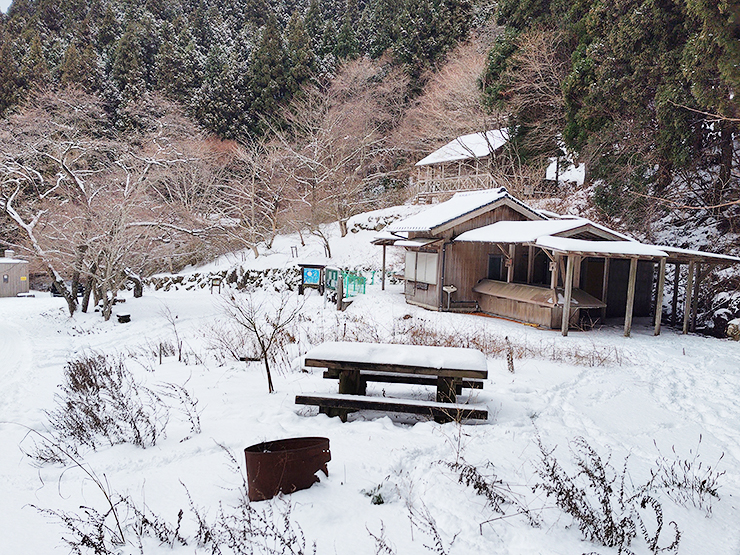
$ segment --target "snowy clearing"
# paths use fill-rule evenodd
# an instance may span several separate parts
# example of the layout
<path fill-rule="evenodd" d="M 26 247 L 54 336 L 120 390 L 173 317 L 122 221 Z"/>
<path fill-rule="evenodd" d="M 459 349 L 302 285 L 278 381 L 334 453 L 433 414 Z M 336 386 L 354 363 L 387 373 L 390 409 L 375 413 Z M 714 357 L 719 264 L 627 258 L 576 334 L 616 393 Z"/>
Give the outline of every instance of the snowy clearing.
<path fill-rule="evenodd" d="M 712 511 L 675 504 L 664 491 L 652 493 L 662 507 L 665 524 L 656 547 L 672 543 L 672 520 L 682 532 L 678 552 L 737 555 L 740 545 L 740 343 L 681 334 L 668 329 L 655 338 L 648 323 L 634 326 L 632 338 L 624 338 L 621 325 L 563 336 L 493 317 L 428 312 L 405 304 L 400 283 L 381 291 L 377 279 L 343 314 L 310 290 L 274 377 L 276 393 L 268 395 L 263 363 L 234 361 L 212 339 L 228 328 L 222 297 L 205 289 L 160 291 L 146 290 L 143 299 L 127 299 L 113 310 L 131 314 L 132 323 L 104 322 L 98 314 L 66 316 L 64 301 L 39 292 L 35 298 L 0 299 L 0 422 L 5 446 L 0 457 L 2 553 L 69 553 L 63 538 L 74 538 L 60 520 L 35 508 L 84 514 L 83 506 L 106 512 L 105 498 L 94 482 L 73 464 L 36 466 L 25 453 L 33 450 L 34 437 L 27 428 L 46 433 L 67 362 L 94 352 L 121 356 L 139 383 L 158 392 L 164 383 L 180 385 L 196 400 L 202 431 L 193 435 L 187 416 L 172 401 L 165 437 L 145 449 L 126 443 L 79 449 L 79 460 L 114 492 L 175 527 L 183 509 L 180 533 L 189 545 L 170 544 L 125 528 L 126 545 L 112 547 L 120 553 L 212 553 L 212 545 L 198 546 L 195 511 L 209 523 L 238 504 L 242 477 L 229 461 L 228 448 L 244 472 L 243 448 L 259 442 L 298 436 L 321 436 L 330 438 L 329 477 L 305 491 L 252 505 L 260 511 L 271 506 L 279 522 L 289 509 L 292 525 L 301 529 L 308 554 L 315 541 L 317 554 L 424 554 L 618 553 L 615 549 L 584 540 L 575 522 L 538 488 L 539 440 L 571 472 L 573 442 L 580 436 L 620 474 L 627 455 L 629 479 L 636 484 L 647 482 L 658 458 L 693 460 L 718 472 L 719 499 L 712 499 Z M 457 347 L 482 346 L 488 350 L 488 377 L 482 389 L 469 394 L 491 414 L 487 422 L 438 424 L 426 418 L 358 413 L 345 424 L 293 403 L 296 393 L 336 393 L 336 381 L 322 379 L 321 369 L 301 372 L 299 356 L 324 341 L 434 342 Z M 379 270 L 381 249 L 368 245 L 374 231 L 358 231 L 342 239 L 332 235 L 333 265 Z M 246 268 L 283 267 L 293 263 L 289 247 L 298 243 L 297 237 L 279 237 L 271 254 L 252 260 L 251 255 L 227 257 L 200 272 L 241 264 Z M 476 468 L 482 477 L 496 475 L 510 501 L 501 515 L 473 486 L 460 483 L 461 464 Z M 431 400 L 434 389 L 422 386 L 371 384 L 368 393 Z M 159 345 L 176 345 L 176 334 L 182 341 L 183 362 L 171 354 L 158 361 Z M 640 555 L 652 552 L 639 529 L 629 549 Z M 508 337 L 515 354 L 515 374 L 508 372 L 503 338 Z M 300 255 L 313 260 L 322 249 L 313 238 Z M 258 291 L 256 298 L 278 298 L 278 292 Z M 122 520 L 133 518 L 132 510 L 119 506 Z M 657 524 L 646 512 L 644 523 L 652 531 Z M 525 510 L 540 523 L 531 527 Z M 402 259 L 390 253 L 391 266 Z"/>

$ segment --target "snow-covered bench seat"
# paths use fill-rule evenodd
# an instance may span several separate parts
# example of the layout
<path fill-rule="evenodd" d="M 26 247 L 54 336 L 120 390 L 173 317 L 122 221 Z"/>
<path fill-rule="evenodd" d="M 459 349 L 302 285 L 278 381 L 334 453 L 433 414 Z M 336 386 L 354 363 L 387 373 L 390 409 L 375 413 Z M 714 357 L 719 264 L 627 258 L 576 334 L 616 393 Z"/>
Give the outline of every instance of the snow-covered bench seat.
<path fill-rule="evenodd" d="M 427 415 L 432 416 L 438 422 L 463 420 L 468 419 L 488 419 L 488 413 L 486 409 L 466 404 L 440 402 L 346 394 L 315 394 L 311 395 L 296 395 L 295 404 L 319 406 L 321 412 L 330 416 L 339 416 L 343 422 L 347 421 L 347 412 L 361 410 L 372 410 L 388 412 L 397 412 Z"/>

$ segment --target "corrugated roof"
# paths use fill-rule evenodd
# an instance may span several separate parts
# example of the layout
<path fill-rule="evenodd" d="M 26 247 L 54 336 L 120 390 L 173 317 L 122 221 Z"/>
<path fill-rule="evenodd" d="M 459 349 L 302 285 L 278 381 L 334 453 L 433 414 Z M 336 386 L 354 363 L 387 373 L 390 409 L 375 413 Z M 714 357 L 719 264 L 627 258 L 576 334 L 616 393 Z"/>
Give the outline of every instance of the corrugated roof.
<path fill-rule="evenodd" d="M 539 216 L 538 212 L 510 196 L 504 187 L 495 189 L 457 193 L 449 200 L 402 221 L 393 223 L 386 230 L 390 232 L 429 232 L 434 229 L 486 206 L 507 198 L 532 213 Z"/>
<path fill-rule="evenodd" d="M 416 166 L 422 166 L 440 163 L 487 157 L 494 151 L 504 145 L 508 140 L 508 133 L 506 129 L 497 129 L 460 136 L 435 151 L 416 163 Z"/>

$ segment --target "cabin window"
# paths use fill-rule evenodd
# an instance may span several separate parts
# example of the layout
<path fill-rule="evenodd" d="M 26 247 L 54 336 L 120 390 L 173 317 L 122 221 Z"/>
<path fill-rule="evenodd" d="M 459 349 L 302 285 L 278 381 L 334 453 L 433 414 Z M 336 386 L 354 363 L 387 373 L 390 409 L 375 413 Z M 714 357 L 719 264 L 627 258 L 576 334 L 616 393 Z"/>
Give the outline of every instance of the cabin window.
<path fill-rule="evenodd" d="M 487 278 L 492 280 L 505 281 L 502 276 L 504 267 L 504 260 L 502 255 L 489 255 L 488 262 L 488 273 Z"/>
<path fill-rule="evenodd" d="M 406 251 L 405 280 L 429 284 L 433 285 L 437 283 L 437 271 L 438 253 L 431 253 L 411 251 Z"/>

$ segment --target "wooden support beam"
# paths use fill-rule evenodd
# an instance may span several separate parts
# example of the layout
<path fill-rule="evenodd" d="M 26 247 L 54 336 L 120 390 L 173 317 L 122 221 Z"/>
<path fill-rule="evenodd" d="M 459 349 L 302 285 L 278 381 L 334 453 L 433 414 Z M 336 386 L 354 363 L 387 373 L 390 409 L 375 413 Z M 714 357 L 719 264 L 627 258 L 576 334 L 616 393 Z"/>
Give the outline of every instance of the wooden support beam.
<path fill-rule="evenodd" d="M 556 293 L 558 279 L 559 259 L 559 255 L 555 254 L 552 260 L 550 265 L 553 269 L 551 271 L 551 282 L 550 284 L 554 294 Z"/>
<path fill-rule="evenodd" d="M 637 258 L 631 258 L 630 263 L 628 287 L 624 329 L 624 337 L 630 337 L 633 314 L 635 296 L 636 280 L 638 260 Z"/>
<path fill-rule="evenodd" d="M 386 273 L 386 246 L 387 245 L 383 244 L 382 249 L 382 267 L 381 286 L 381 290 L 385 291 Z"/>
<path fill-rule="evenodd" d="M 684 313 L 682 334 L 687 334 L 689 330 L 689 326 L 691 309 L 693 288 L 693 282 L 695 270 L 695 263 L 693 260 L 688 263 L 688 272 L 684 298 Z"/>
<path fill-rule="evenodd" d="M 535 247 L 531 245 L 528 248 L 528 256 L 527 279 L 527 284 L 531 284 L 533 281 L 534 267 Z"/>
<path fill-rule="evenodd" d="M 509 245 L 507 263 L 507 283 L 512 283 L 514 279 L 515 252 L 516 245 L 512 243 Z"/>
<path fill-rule="evenodd" d="M 676 324 L 676 316 L 677 310 L 678 296 L 680 280 L 680 273 L 681 263 L 674 263 L 674 278 L 673 287 L 672 308 L 671 323 L 671 327 L 675 328 Z"/>
<path fill-rule="evenodd" d="M 574 270 L 577 257 L 572 254 L 567 256 L 567 264 L 564 288 L 564 299 L 561 326 L 562 335 L 567 337 L 569 326 L 573 284 Z"/>
<path fill-rule="evenodd" d="M 698 299 L 701 283 L 704 276 L 701 271 L 701 264 L 700 262 L 696 264 L 695 273 L 695 279 L 692 303 L 691 332 L 695 332 L 696 328 L 696 323 L 698 308 Z"/>
<path fill-rule="evenodd" d="M 609 280 L 610 262 L 610 258 L 604 257 L 604 270 L 602 284 L 602 290 L 601 301 L 607 304 L 608 290 Z M 601 309 L 601 318 L 602 322 L 605 321 L 607 314 L 607 308 L 606 306 Z"/>
<path fill-rule="evenodd" d="M 660 261 L 658 271 L 658 279 L 656 295 L 655 312 L 655 318 L 654 335 L 656 336 L 660 334 L 662 315 L 662 306 L 664 294 L 665 278 L 666 259 L 662 258 Z"/>

